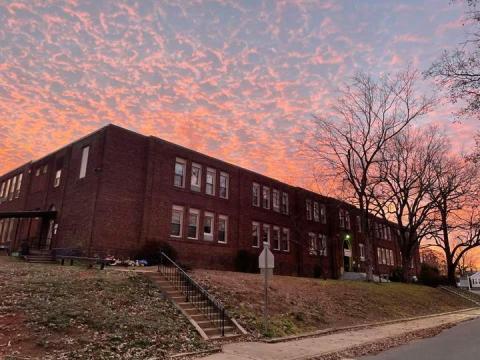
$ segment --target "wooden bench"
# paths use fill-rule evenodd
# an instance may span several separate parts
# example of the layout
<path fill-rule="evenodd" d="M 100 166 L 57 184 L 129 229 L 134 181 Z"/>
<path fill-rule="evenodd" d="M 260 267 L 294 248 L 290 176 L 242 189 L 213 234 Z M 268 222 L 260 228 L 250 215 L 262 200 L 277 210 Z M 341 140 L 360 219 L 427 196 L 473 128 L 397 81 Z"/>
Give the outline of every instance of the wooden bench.
<path fill-rule="evenodd" d="M 74 263 L 74 261 L 78 261 L 87 262 L 89 265 L 89 267 L 93 267 L 95 265 L 100 265 L 100 269 L 103 270 L 105 267 L 110 261 L 110 260 L 99 258 L 86 257 L 78 256 L 72 256 L 58 255 L 55 257 L 57 260 L 61 260 L 61 265 L 65 265 L 65 260 L 69 260 L 71 267 Z"/>

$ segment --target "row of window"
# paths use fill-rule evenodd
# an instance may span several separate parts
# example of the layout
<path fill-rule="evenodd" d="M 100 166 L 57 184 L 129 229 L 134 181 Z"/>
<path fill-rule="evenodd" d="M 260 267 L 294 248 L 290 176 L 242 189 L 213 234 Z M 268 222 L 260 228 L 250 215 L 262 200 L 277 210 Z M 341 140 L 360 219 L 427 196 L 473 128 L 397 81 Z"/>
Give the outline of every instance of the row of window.
<path fill-rule="evenodd" d="M 184 159 L 176 158 L 174 174 L 174 186 L 181 188 L 186 188 L 186 179 L 187 161 Z M 191 191 L 202 192 L 202 180 L 203 166 L 197 163 L 192 163 L 191 168 L 190 187 Z M 215 196 L 217 192 L 217 170 L 207 166 L 205 177 L 205 193 L 209 195 Z M 229 175 L 225 172 L 220 172 L 218 192 L 219 198 L 228 199 L 229 195 Z"/>
<path fill-rule="evenodd" d="M 395 235 L 391 232 L 395 231 L 385 224 L 375 223 L 374 222 L 373 227 L 374 234 L 377 238 L 385 240 L 393 240 L 394 236 Z"/>
<path fill-rule="evenodd" d="M 326 213 L 326 208 L 324 204 L 319 204 L 318 202 L 310 200 L 311 199 L 306 199 L 306 214 L 307 220 L 312 221 L 319 222 L 323 224 L 327 224 Z M 313 205 L 313 213 L 312 210 L 312 203 Z"/>
<path fill-rule="evenodd" d="M 394 266 L 394 255 L 393 250 L 379 247 L 377 249 L 377 258 L 378 264 L 380 264 Z"/>
<path fill-rule="evenodd" d="M 8 200 L 11 201 L 15 198 L 19 198 L 22 184 L 23 174 L 19 174 L 2 182 L 0 189 L 0 203 Z"/>
<path fill-rule="evenodd" d="M 314 255 L 327 256 L 327 236 L 323 234 L 316 234 L 311 232 L 308 234 L 309 240 L 309 253 L 310 255 Z"/>
<path fill-rule="evenodd" d="M 215 224 L 216 215 L 214 213 L 205 211 L 203 213 L 203 219 L 201 219 L 202 211 L 191 208 L 188 210 L 187 217 L 186 238 L 194 240 L 199 240 L 200 222 L 202 225 L 203 239 L 209 241 L 214 241 L 215 225 L 217 228 L 217 241 L 220 243 L 227 243 L 228 233 L 228 216 L 224 215 L 217 215 L 217 223 Z M 184 237 L 184 225 L 185 210 L 183 206 L 174 205 L 172 208 L 171 227 L 171 237 L 180 238 Z"/>
<path fill-rule="evenodd" d="M 272 189 L 272 193 L 270 187 L 262 186 L 257 183 L 253 183 L 252 188 L 252 205 L 256 207 L 260 207 L 261 206 L 265 209 L 272 209 L 277 212 L 288 215 L 289 211 L 289 200 L 288 193 L 284 192 L 281 192 L 277 189 Z M 260 194 L 260 189 L 262 191 Z"/>
<path fill-rule="evenodd" d="M 271 245 L 271 249 L 275 250 L 288 252 L 290 249 L 290 230 L 287 228 L 281 228 L 280 226 L 265 224 L 261 224 L 258 222 L 252 222 L 252 247 L 259 248 L 260 246 L 260 239 L 262 239 L 262 242 Z"/>

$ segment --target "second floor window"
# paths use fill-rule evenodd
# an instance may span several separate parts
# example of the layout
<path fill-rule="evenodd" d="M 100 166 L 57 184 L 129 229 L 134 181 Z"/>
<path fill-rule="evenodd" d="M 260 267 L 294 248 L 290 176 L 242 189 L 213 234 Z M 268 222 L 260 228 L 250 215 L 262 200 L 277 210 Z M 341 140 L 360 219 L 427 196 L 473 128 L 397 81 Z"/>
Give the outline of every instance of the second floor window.
<path fill-rule="evenodd" d="M 14 196 L 16 183 L 17 177 L 15 177 L 17 176 L 13 177 L 11 187 L 10 189 L 9 200 L 13 200 Z"/>
<path fill-rule="evenodd" d="M 280 193 L 277 189 L 273 189 L 273 210 L 277 212 L 281 211 L 280 210 Z"/>
<path fill-rule="evenodd" d="M 344 213 L 343 209 L 339 209 L 339 224 L 340 228 L 344 228 L 345 226 L 345 220 Z"/>
<path fill-rule="evenodd" d="M 23 174 L 19 174 L 18 178 L 16 191 L 15 194 L 15 198 L 19 198 L 21 189 L 22 182 L 23 178 Z"/>
<path fill-rule="evenodd" d="M 266 187 L 263 187 L 263 208 L 268 209 L 270 209 L 270 188 Z"/>
<path fill-rule="evenodd" d="M 80 168 L 79 177 L 80 179 L 85 178 L 87 169 L 89 154 L 89 146 L 85 146 L 82 150 L 82 154 Z"/>
<path fill-rule="evenodd" d="M 288 193 L 283 192 L 282 195 L 282 213 L 288 215 L 289 213 L 289 200 Z"/>
<path fill-rule="evenodd" d="M 207 168 L 206 179 L 206 186 L 205 190 L 206 194 L 211 195 L 215 195 L 216 174 L 216 170 L 211 168 Z"/>
<path fill-rule="evenodd" d="M 256 183 L 253 183 L 252 188 L 252 205 L 255 206 L 259 207 L 260 205 L 260 185 Z"/>
<path fill-rule="evenodd" d="M 319 204 L 318 202 L 314 202 L 313 207 L 313 217 L 315 222 L 319 222 L 320 220 L 320 215 Z"/>
<path fill-rule="evenodd" d="M 191 183 L 191 190 L 196 191 L 201 191 L 201 184 L 202 170 L 202 166 L 198 164 L 194 163 L 192 164 Z"/>
<path fill-rule="evenodd" d="M 62 170 L 60 169 L 56 171 L 55 176 L 54 182 L 53 186 L 56 188 L 57 187 L 59 187 L 61 180 L 61 176 Z"/>
<path fill-rule="evenodd" d="M 306 216 L 307 220 L 312 220 L 312 205 L 311 200 L 307 199 L 305 204 L 306 206 Z"/>
<path fill-rule="evenodd" d="M 326 214 L 326 208 L 324 204 L 320 204 L 320 220 L 322 224 L 326 224 L 327 223 Z"/>
<path fill-rule="evenodd" d="M 351 228 L 350 215 L 348 211 L 346 211 L 344 212 L 345 222 L 345 228 L 348 230 L 352 229 Z"/>
<path fill-rule="evenodd" d="M 3 198 L 4 196 L 5 187 L 6 183 L 4 182 L 2 182 L 0 190 L 0 202 Z"/>
<path fill-rule="evenodd" d="M 229 195 L 229 176 L 227 173 L 223 172 L 222 172 L 220 174 L 220 190 L 219 188 L 220 193 L 219 195 L 221 198 L 228 199 Z"/>
<path fill-rule="evenodd" d="M 175 171 L 174 186 L 178 187 L 183 188 L 185 187 L 185 183 L 186 165 L 186 161 L 183 159 L 177 158 L 175 164 Z"/>
<path fill-rule="evenodd" d="M 356 222 L 357 230 L 360 234 L 362 231 L 362 227 L 361 218 L 358 214 L 356 217 Z"/>

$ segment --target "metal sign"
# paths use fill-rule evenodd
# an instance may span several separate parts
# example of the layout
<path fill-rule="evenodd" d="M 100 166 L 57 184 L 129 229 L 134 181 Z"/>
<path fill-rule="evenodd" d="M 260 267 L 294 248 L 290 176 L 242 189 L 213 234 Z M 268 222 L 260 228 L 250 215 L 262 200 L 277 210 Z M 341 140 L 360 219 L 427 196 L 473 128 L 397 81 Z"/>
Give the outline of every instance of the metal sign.
<path fill-rule="evenodd" d="M 273 269 L 274 267 L 274 256 L 272 252 L 270 251 L 268 243 L 264 243 L 264 248 L 263 250 L 259 256 L 258 260 L 260 269 Z"/>

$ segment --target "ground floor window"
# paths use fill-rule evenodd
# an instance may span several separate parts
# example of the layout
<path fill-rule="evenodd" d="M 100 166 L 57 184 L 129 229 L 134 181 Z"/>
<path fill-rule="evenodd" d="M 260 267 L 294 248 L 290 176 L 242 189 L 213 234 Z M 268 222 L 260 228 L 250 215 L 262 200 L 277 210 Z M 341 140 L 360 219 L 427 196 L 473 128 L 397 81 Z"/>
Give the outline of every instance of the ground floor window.
<path fill-rule="evenodd" d="M 198 239 L 198 232 L 199 214 L 199 210 L 194 209 L 190 209 L 189 212 L 188 229 L 188 233 L 187 235 L 189 239 Z"/>
<path fill-rule="evenodd" d="M 364 261 L 365 259 L 365 248 L 364 244 L 360 243 L 362 244 L 359 244 L 360 261 Z"/>
<path fill-rule="evenodd" d="M 173 206 L 172 208 L 171 229 L 171 236 L 176 237 L 180 237 L 182 236 L 183 214 L 183 207 L 179 206 Z"/>
<path fill-rule="evenodd" d="M 278 226 L 274 226 L 273 228 L 272 239 L 272 245 L 274 250 L 280 250 L 280 229 Z"/>
<path fill-rule="evenodd" d="M 287 252 L 290 250 L 289 246 L 290 242 L 289 235 L 289 229 L 284 228 L 282 232 L 282 250 Z"/>
<path fill-rule="evenodd" d="M 259 223 L 253 222 L 252 225 L 252 246 L 255 247 L 259 247 L 259 233 L 260 227 Z"/>
<path fill-rule="evenodd" d="M 223 243 L 227 243 L 227 237 L 228 221 L 228 217 L 223 215 L 219 215 L 218 228 L 218 242 Z"/>
<path fill-rule="evenodd" d="M 205 212 L 204 217 L 204 239 L 207 240 L 213 240 L 214 228 L 214 215 L 213 213 Z"/>

